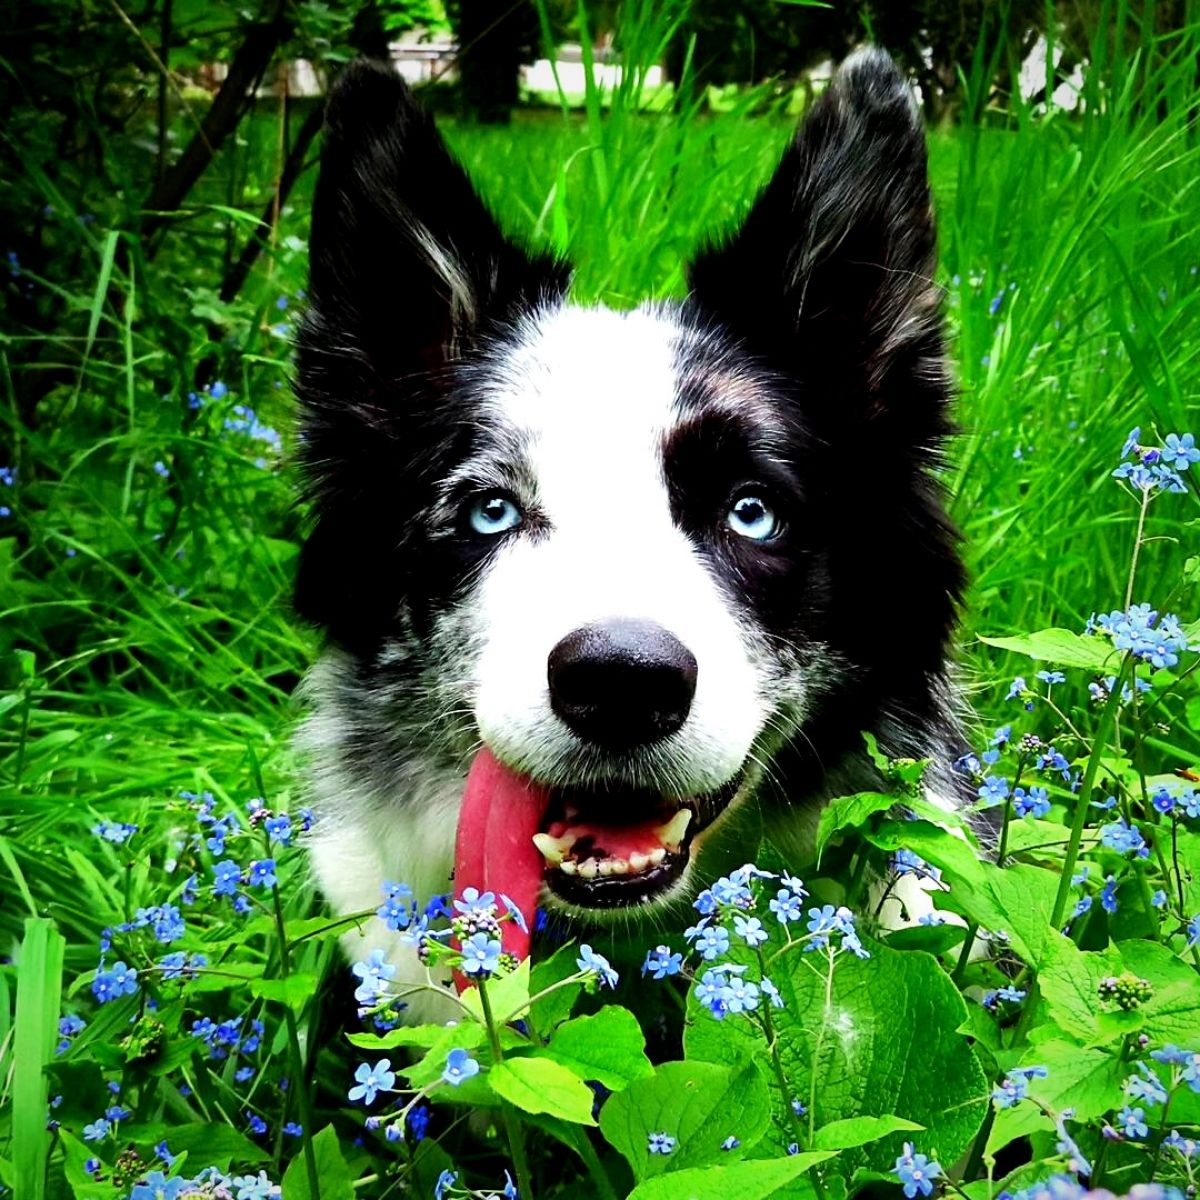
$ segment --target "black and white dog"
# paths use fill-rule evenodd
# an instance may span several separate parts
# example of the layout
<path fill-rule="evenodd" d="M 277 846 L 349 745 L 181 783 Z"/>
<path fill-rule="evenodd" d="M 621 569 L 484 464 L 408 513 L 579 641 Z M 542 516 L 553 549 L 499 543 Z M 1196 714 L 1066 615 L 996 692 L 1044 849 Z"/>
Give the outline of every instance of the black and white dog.
<path fill-rule="evenodd" d="M 825 798 L 864 786 L 861 731 L 872 730 L 889 753 L 948 762 L 958 743 L 945 662 L 964 576 L 934 470 L 948 432 L 949 392 L 923 131 L 909 90 L 886 54 L 866 49 L 848 60 L 813 107 L 741 227 L 694 257 L 687 299 L 620 312 L 569 304 L 567 266 L 507 239 L 403 83 L 382 65 L 351 65 L 331 95 L 311 232 L 311 310 L 300 336 L 298 385 L 313 524 L 300 564 L 298 611 L 328 632 L 328 647 L 306 685 L 312 710 L 303 731 L 319 819 L 310 848 L 321 889 L 340 913 L 374 908 L 382 879 L 404 880 L 424 897 L 450 888 L 458 833 L 458 885 L 490 886 L 586 920 L 652 910 L 694 891 L 697 848 L 738 809 L 758 805 L 769 832 L 810 818 Z M 382 925 L 361 935 L 367 946 L 386 944 Z"/>

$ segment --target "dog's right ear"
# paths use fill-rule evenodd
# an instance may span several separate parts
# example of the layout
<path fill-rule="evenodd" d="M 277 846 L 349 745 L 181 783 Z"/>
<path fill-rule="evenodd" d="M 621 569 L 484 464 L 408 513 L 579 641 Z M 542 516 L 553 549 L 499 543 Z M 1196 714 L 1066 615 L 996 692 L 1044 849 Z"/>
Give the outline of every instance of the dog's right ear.
<path fill-rule="evenodd" d="M 549 257 L 532 255 L 506 238 L 404 82 L 389 67 L 363 61 L 347 67 L 328 98 L 320 174 L 315 193 L 310 240 L 309 308 L 299 331 L 296 389 L 302 405 L 301 458 L 314 521 L 302 551 L 294 601 L 300 614 L 326 629 L 336 643 L 363 653 L 378 645 L 403 603 L 410 560 L 405 543 L 426 482 L 456 430 L 442 415 L 454 363 L 477 337 L 493 330 L 518 309 L 562 297 L 568 284 L 568 268 Z"/>
<path fill-rule="evenodd" d="M 567 268 L 548 257 L 533 257 L 505 237 L 404 81 L 388 66 L 365 60 L 347 66 L 329 96 L 319 178 L 314 199 L 310 240 L 310 319 L 301 336 L 301 388 L 317 384 L 332 352 L 357 376 L 354 382 L 376 396 L 404 376 L 440 368 L 455 357 L 489 318 L 502 318 L 515 304 L 563 294 L 567 283 Z"/>

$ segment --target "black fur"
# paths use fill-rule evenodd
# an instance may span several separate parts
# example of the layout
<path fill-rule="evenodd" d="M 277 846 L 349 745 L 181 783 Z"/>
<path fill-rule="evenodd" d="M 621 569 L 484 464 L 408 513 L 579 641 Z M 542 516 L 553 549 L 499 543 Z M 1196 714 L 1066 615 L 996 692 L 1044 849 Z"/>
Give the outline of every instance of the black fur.
<path fill-rule="evenodd" d="M 301 559 L 295 602 L 301 615 L 326 628 L 336 644 L 365 655 L 378 647 L 418 574 L 408 554 L 413 514 L 428 500 L 429 482 L 469 450 L 473 431 L 455 403 L 453 363 L 500 329 L 515 311 L 565 294 L 569 271 L 550 257 L 527 253 L 505 237 L 402 79 L 382 64 L 362 60 L 347 67 L 329 97 L 310 241 L 310 308 L 299 335 L 297 390 L 304 409 L 302 460 L 315 519 Z M 455 297 L 426 250 L 433 244 L 461 275 L 467 295 Z"/>

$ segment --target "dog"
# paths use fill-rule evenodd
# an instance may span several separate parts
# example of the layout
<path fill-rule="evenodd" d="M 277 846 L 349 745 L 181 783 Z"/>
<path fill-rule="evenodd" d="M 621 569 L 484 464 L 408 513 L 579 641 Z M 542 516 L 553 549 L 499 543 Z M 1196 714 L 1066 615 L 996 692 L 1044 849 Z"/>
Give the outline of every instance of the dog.
<path fill-rule="evenodd" d="M 806 826 L 827 798 L 878 784 L 861 739 L 870 730 L 889 755 L 932 759 L 927 787 L 943 808 L 957 805 L 951 764 L 962 744 L 947 655 L 965 582 L 962 561 L 937 474 L 953 427 L 924 131 L 910 90 L 886 53 L 867 48 L 849 57 L 813 105 L 742 223 L 696 251 L 684 299 L 618 311 L 570 303 L 568 266 L 505 235 L 404 83 L 383 64 L 351 64 L 330 94 L 311 228 L 309 310 L 299 334 L 297 381 L 311 528 L 300 557 L 295 606 L 327 639 L 304 687 L 311 711 L 300 730 L 317 816 L 309 847 L 319 888 L 342 915 L 374 909 L 382 880 L 403 880 L 422 898 L 475 883 L 559 913 L 580 928 L 659 912 L 696 892 L 700 848 L 739 811 L 757 808 L 769 839 Z M 422 973 L 412 954 L 374 920 L 346 938 L 353 957 L 382 945 L 408 978 Z"/>

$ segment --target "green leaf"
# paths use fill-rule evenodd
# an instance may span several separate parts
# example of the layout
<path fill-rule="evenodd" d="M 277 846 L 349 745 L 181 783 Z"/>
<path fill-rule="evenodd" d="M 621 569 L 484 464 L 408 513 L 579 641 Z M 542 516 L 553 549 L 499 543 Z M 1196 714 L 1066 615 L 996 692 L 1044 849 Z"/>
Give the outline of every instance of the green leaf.
<path fill-rule="evenodd" d="M 700 1061 L 667 1062 L 658 1067 L 650 1079 L 638 1081 L 608 1100 L 601 1111 L 600 1126 L 604 1137 L 626 1158 L 638 1180 L 743 1155 L 762 1137 L 770 1122 L 769 1091 L 761 1070 L 748 1059 L 728 1066 Z M 677 1148 L 669 1155 L 650 1154 L 647 1137 L 654 1132 L 667 1132 L 677 1139 Z M 721 1151 L 721 1142 L 735 1134 L 742 1143 L 736 1152 Z"/>
<path fill-rule="evenodd" d="M 1120 1092 L 1121 1081 L 1129 1071 L 1112 1052 L 1096 1049 L 1085 1049 L 1065 1039 L 1056 1039 L 1034 1046 L 1023 1057 L 1021 1066 L 1046 1066 L 1048 1073 L 1047 1078 L 1034 1078 L 1028 1081 L 1028 1095 L 1055 1112 L 1068 1107 L 1075 1108 L 1076 1120 L 1089 1121 L 1109 1111 Z M 1013 1141 L 1041 1130 L 1051 1131 L 1054 1123 L 1029 1099 L 1009 1109 L 998 1110 L 985 1150 L 991 1156 Z"/>
<path fill-rule="evenodd" d="M 315 993 L 319 982 L 315 974 L 308 972 L 296 972 L 284 978 L 270 979 L 254 979 L 249 984 L 249 990 L 252 995 L 285 1004 L 298 1014 Z"/>
<path fill-rule="evenodd" d="M 504 1025 L 519 1017 L 523 1009 L 528 1005 L 530 997 L 530 961 L 527 957 L 509 975 L 493 977 L 485 982 L 488 997 L 493 1015 L 498 1024 Z M 462 1002 L 481 1024 L 485 1021 L 478 987 L 469 987 L 461 995 Z"/>
<path fill-rule="evenodd" d="M 470 1023 L 456 1026 L 429 1024 L 398 1028 L 382 1034 L 356 1033 L 347 1034 L 347 1040 L 356 1047 L 368 1050 L 387 1050 L 403 1046 L 430 1048 L 445 1043 L 452 1049 L 455 1044 L 469 1049 L 483 1041 L 484 1031 L 483 1026 Z M 452 1029 L 457 1030 L 459 1035 L 452 1035 L 447 1032 Z"/>
<path fill-rule="evenodd" d="M 871 816 L 895 808 L 899 802 L 896 797 L 877 792 L 862 792 L 836 799 L 821 810 L 815 844 L 818 864 L 822 853 L 835 833 L 844 828 L 861 828 Z"/>
<path fill-rule="evenodd" d="M 518 1108 L 531 1113 L 545 1113 L 577 1124 L 595 1125 L 592 1110 L 595 1098 L 591 1089 L 576 1075 L 562 1065 L 544 1058 L 511 1058 L 493 1066 L 487 1079 L 495 1093 Z"/>
<path fill-rule="evenodd" d="M 327 1125 L 319 1131 L 312 1140 L 318 1186 L 321 1200 L 354 1200 L 354 1178 L 342 1154 L 336 1133 L 332 1125 Z M 294 1157 L 282 1179 L 282 1193 L 289 1200 L 315 1200 L 315 1194 L 311 1188 L 305 1154 L 301 1151 Z"/>
<path fill-rule="evenodd" d="M 576 1000 L 584 988 L 580 983 L 557 988 L 532 1004 L 528 1017 L 530 1024 L 539 1035 L 548 1036 L 555 1027 L 568 1018 Z M 530 993 L 535 996 L 577 972 L 576 958 L 578 952 L 572 944 L 561 946 L 547 959 L 541 960 L 532 967 L 530 978 Z"/>
<path fill-rule="evenodd" d="M 862 1146 L 894 1133 L 922 1131 L 926 1127 L 893 1115 L 886 1116 L 850 1118 L 832 1122 L 817 1130 L 812 1140 L 812 1149 L 834 1151 Z"/>
<path fill-rule="evenodd" d="M 1141 1029 L 1156 1045 L 1169 1042 L 1189 1046 L 1200 1041 L 1200 1008 L 1196 1002 L 1200 992 L 1200 977 L 1192 966 L 1176 957 L 1167 947 L 1155 942 L 1138 940 L 1118 943 L 1116 948 L 1126 969 L 1147 980 L 1154 989 L 1153 995 L 1136 1010 Z"/>
<path fill-rule="evenodd" d="M 1110 643 L 1098 637 L 1086 636 L 1062 628 L 1049 628 L 1035 633 L 1010 637 L 994 638 L 981 636 L 979 640 L 990 646 L 1028 656 L 1035 660 L 1057 666 L 1083 669 L 1092 672 L 1102 674 L 1111 669 L 1113 662 L 1120 654 Z"/>
<path fill-rule="evenodd" d="M 653 1075 L 653 1068 L 646 1056 L 644 1037 L 636 1019 L 627 1009 L 611 1004 L 592 1016 L 584 1016 L 561 1025 L 548 1046 L 537 1053 L 560 1063 L 584 1080 L 595 1080 L 613 1092 L 621 1091 L 631 1083 Z"/>
<path fill-rule="evenodd" d="M 985 1116 L 990 1088 L 974 1053 L 959 1028 L 968 1019 L 965 1001 L 934 958 L 919 952 L 898 952 L 868 941 L 871 957 L 862 961 L 846 953 L 836 958 L 830 979 L 828 957 L 792 951 L 772 967 L 771 974 L 786 1007 L 772 1012 L 780 1058 L 791 1095 L 783 1096 L 773 1087 L 777 1144 L 790 1142 L 788 1106 L 794 1096 L 808 1104 L 813 1129 L 852 1118 L 896 1116 L 926 1127 L 921 1149 L 944 1162 L 956 1160 L 971 1143 Z M 689 1005 L 695 1019 L 685 1034 L 686 1051 L 691 1058 L 726 1063 L 761 1052 L 761 1036 L 748 1022 L 714 1021 L 692 998 Z M 859 1167 L 890 1171 L 905 1139 L 894 1133 L 867 1148 L 844 1151 L 834 1169 L 849 1176 Z"/>
<path fill-rule="evenodd" d="M 943 871 L 944 880 L 952 887 L 948 894 L 938 894 L 938 907 L 955 910 L 987 929 L 1007 933 L 1017 953 L 1037 968 L 1045 953 L 1047 941 L 1055 934 L 1048 921 L 1059 882 L 1056 873 L 1021 863 L 1004 869 L 982 860 L 968 841 L 926 821 L 890 822 L 867 837 L 873 844 L 888 850 L 907 847 Z"/>
<path fill-rule="evenodd" d="M 410 1067 L 401 1067 L 396 1069 L 416 1088 L 424 1087 L 438 1079 L 442 1075 L 450 1051 L 459 1048 L 473 1051 L 484 1042 L 486 1031 L 483 1026 L 469 1021 L 461 1024 L 442 1027 L 439 1037 L 429 1042 L 427 1052 L 420 1061 Z M 402 1040 L 396 1045 L 405 1045 Z"/>
<path fill-rule="evenodd" d="M 815 1188 L 799 1177 L 812 1166 L 830 1156 L 822 1153 L 803 1153 L 785 1158 L 738 1162 L 718 1167 L 690 1168 L 641 1182 L 630 1194 L 627 1200 L 770 1200 L 774 1197 L 789 1200 L 810 1200 L 817 1195 Z"/>
<path fill-rule="evenodd" d="M 234 1163 L 255 1163 L 268 1161 L 271 1156 L 267 1150 L 255 1144 L 231 1126 L 221 1123 L 193 1124 L 171 1128 L 169 1135 L 170 1150 L 175 1153 L 189 1152 L 198 1158 L 202 1157 L 205 1165 L 213 1164 L 226 1171 Z"/>
<path fill-rule="evenodd" d="M 113 1200 L 115 1193 L 110 1178 L 98 1181 L 84 1166 L 93 1155 L 92 1149 L 63 1128 L 58 1134 L 64 1150 L 64 1173 L 75 1200 Z"/>
<path fill-rule="evenodd" d="M 45 1067 L 52 1061 L 60 1004 L 64 941 L 52 919 L 32 917 L 26 920 L 18 960 L 11 1119 L 11 1129 L 15 1195 L 38 1200 L 45 1194 L 46 1164 L 50 1141 L 46 1128 L 48 1089 Z"/>
<path fill-rule="evenodd" d="M 1081 1045 L 1122 1037 L 1119 1030 L 1111 1030 L 1106 1037 L 1102 1034 L 1099 1020 L 1102 1010 L 1098 992 L 1099 981 L 1105 976 L 1121 972 L 1120 960 L 1114 951 L 1094 952 L 1081 951 L 1073 941 L 1055 932 L 1048 938 L 1039 973 L 1039 988 L 1054 1030 L 1076 1039 Z"/>

